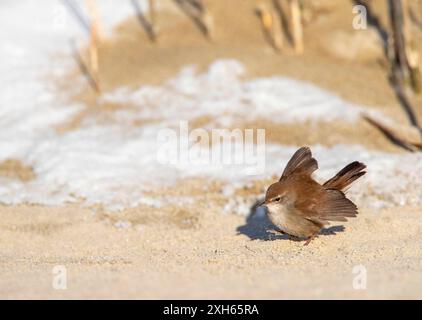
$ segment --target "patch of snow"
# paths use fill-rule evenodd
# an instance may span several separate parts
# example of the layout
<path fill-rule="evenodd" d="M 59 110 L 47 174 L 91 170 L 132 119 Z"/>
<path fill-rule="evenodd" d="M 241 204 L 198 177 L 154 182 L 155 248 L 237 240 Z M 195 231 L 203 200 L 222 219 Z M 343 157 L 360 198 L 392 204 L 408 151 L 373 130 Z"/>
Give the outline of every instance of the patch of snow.
<path fill-rule="evenodd" d="M 122 111 L 129 119 L 153 119 L 170 120 L 174 119 L 187 120 L 203 116 L 212 116 L 217 118 L 218 124 L 228 126 L 236 120 L 245 121 L 254 121 L 262 119 L 280 123 L 314 121 L 326 121 L 341 120 L 353 123 L 364 109 L 354 104 L 349 103 L 334 95 L 311 84 L 283 77 L 260 78 L 249 80 L 244 80 L 245 68 L 241 63 L 235 60 L 218 60 L 210 65 L 209 69 L 204 74 L 198 74 L 194 66 L 185 67 L 177 76 L 161 86 L 143 86 L 136 90 L 132 90 L 128 88 L 120 88 L 101 97 L 101 102 L 110 102 L 124 105 L 130 103 L 135 105 L 138 109 L 127 111 Z"/>
<path fill-rule="evenodd" d="M 156 157 L 160 146 L 156 139 L 163 129 L 177 127 L 180 120 L 189 120 L 208 115 L 218 120 L 214 126 L 224 128 L 236 121 L 253 121 L 259 118 L 281 123 L 340 119 L 353 122 L 363 108 L 344 101 L 338 97 L 313 85 L 281 77 L 263 78 L 244 80 L 245 68 L 235 60 L 220 60 L 212 64 L 206 72 L 198 74 L 192 66 L 184 68 L 178 75 L 160 86 L 143 86 L 133 91 L 125 87 L 103 95 L 99 100 L 124 104 L 133 104 L 133 108 L 118 111 L 113 123 L 101 123 L 94 117 L 87 120 L 81 127 L 65 133 L 57 133 L 55 126 L 71 119 L 83 106 L 64 104 L 44 78 L 48 74 L 62 74 L 71 63 L 68 41 L 71 37 L 85 38 L 77 23 L 72 20 L 60 21 L 61 2 L 54 0 L 23 0 L 18 1 L 2 1 L 0 5 L 0 17 L 3 26 L 0 30 L 0 127 L 0 162 L 9 158 L 16 158 L 35 169 L 36 180 L 25 182 L 0 177 L 0 202 L 8 204 L 33 203 L 48 205 L 60 205 L 66 203 L 81 203 L 86 206 L 103 205 L 110 210 L 120 210 L 142 204 L 158 207 L 170 203 L 189 203 L 192 199 L 177 197 L 152 198 L 145 193 L 161 186 L 176 185 L 182 179 L 194 177 L 224 180 L 227 186 L 223 192 L 228 196 L 234 194 L 235 189 L 251 181 L 279 174 L 297 147 L 267 144 L 265 152 L 265 171 L 255 175 L 245 175 L 245 165 L 193 165 L 188 162 L 178 162 L 173 165 L 162 164 Z M 422 153 L 400 155 L 369 151 L 360 146 L 336 146 L 329 148 L 317 145 L 312 148 L 320 164 L 316 177 L 323 182 L 351 161 L 358 160 L 368 164 L 368 174 L 350 190 L 350 194 L 359 204 L 376 207 L 408 205 L 422 205 Z M 101 12 L 114 22 L 133 12 L 129 4 L 115 1 L 101 1 Z M 225 207 L 226 211 L 238 210 L 242 214 L 247 214 L 254 197 L 250 199 L 235 199 Z M 156 124 L 136 126 L 127 123 L 139 119 L 158 119 Z M 53 58 L 64 52 L 63 58 Z"/>

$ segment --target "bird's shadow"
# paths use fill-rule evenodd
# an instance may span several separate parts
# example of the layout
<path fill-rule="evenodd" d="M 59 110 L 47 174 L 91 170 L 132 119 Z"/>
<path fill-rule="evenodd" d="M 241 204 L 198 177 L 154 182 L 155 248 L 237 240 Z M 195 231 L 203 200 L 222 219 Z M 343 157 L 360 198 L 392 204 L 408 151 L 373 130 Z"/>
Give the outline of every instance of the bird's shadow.
<path fill-rule="evenodd" d="M 271 222 L 266 213 L 266 209 L 258 205 L 263 201 L 256 201 L 250 209 L 250 211 L 246 219 L 246 223 L 244 225 L 238 226 L 236 230 L 238 235 L 241 234 L 245 235 L 252 240 L 262 240 L 267 241 L 282 240 L 286 240 L 301 241 L 305 239 L 303 239 L 292 237 L 286 234 L 282 234 L 280 229 Z M 322 229 L 319 235 L 325 235 L 323 236 L 332 235 L 345 231 L 345 226 L 332 226 L 327 228 Z M 280 234 L 274 234 L 270 232 L 272 230 L 280 232 Z"/>

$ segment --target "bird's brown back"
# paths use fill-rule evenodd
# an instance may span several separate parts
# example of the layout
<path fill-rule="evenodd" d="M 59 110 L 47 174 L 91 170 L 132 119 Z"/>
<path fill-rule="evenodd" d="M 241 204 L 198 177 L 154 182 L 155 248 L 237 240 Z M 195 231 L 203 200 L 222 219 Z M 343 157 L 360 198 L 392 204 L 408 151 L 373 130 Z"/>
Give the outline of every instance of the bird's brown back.
<path fill-rule="evenodd" d="M 346 217 L 354 217 L 357 213 L 357 207 L 348 199 L 347 199 L 342 191 L 333 189 L 328 189 L 318 183 L 309 175 L 300 173 L 300 172 L 293 173 L 289 176 L 284 178 L 280 183 L 282 187 L 288 190 L 289 198 L 294 200 L 292 204 L 296 212 L 305 218 L 323 224 L 328 223 L 328 221 L 346 221 Z"/>

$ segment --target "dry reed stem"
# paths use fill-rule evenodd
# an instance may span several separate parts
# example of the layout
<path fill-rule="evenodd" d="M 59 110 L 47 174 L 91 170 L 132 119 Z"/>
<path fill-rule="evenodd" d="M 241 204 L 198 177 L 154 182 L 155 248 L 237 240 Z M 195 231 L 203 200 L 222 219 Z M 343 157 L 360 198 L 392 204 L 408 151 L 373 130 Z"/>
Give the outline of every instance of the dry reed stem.
<path fill-rule="evenodd" d="M 86 5 L 87 5 L 91 21 L 90 30 L 90 37 L 89 54 L 90 60 L 89 58 L 92 80 L 94 81 L 97 91 L 100 92 L 99 73 L 99 56 L 98 51 L 99 41 L 99 21 L 98 12 L 95 0 L 86 0 Z"/>
<path fill-rule="evenodd" d="M 414 48 L 411 30 L 410 27 L 410 22 L 409 5 L 407 0 L 402 0 L 403 14 L 403 30 L 405 41 L 405 53 L 407 57 L 408 64 L 410 76 L 410 81 L 412 88 L 415 93 L 421 93 L 422 89 L 422 84 L 419 54 Z"/>
<path fill-rule="evenodd" d="M 212 16 L 208 9 L 204 6 L 203 9 L 204 7 L 202 14 L 202 20 L 204 24 L 206 29 L 207 29 L 208 37 L 212 39 L 213 37 L 214 21 Z"/>
<path fill-rule="evenodd" d="M 149 8 L 149 18 L 152 29 L 155 31 L 156 27 L 156 1 L 154 0 L 148 0 Z"/>
<path fill-rule="evenodd" d="M 174 0 L 179 6 L 187 15 L 190 19 L 191 18 L 196 25 L 205 36 L 210 39 L 212 38 L 212 34 L 213 20 L 211 15 L 205 5 L 203 1 L 195 0 Z"/>
<path fill-rule="evenodd" d="M 381 132 L 394 144 L 401 147 L 406 150 L 412 152 L 418 151 L 422 151 L 422 143 L 417 143 L 409 141 L 408 140 L 403 138 L 396 133 L 390 128 L 389 128 L 383 124 L 368 115 L 364 114 L 362 116 L 365 120 L 376 128 Z"/>
<path fill-rule="evenodd" d="M 283 39 L 281 22 L 276 12 L 274 10 L 272 14 L 273 18 L 273 25 L 272 32 L 274 45 L 276 49 L 280 51 L 282 49 L 283 45 Z"/>
<path fill-rule="evenodd" d="M 277 21 L 276 13 L 270 10 L 264 5 L 261 4 L 257 6 L 256 11 L 261 21 L 262 28 L 263 28 L 266 35 L 269 41 L 276 51 L 280 51 L 282 47 L 281 26 Z"/>
<path fill-rule="evenodd" d="M 411 81 L 412 87 L 415 93 L 420 94 L 422 91 L 422 73 L 420 64 L 419 59 L 419 54 L 416 50 L 410 49 L 412 50 L 409 50 L 408 58 L 410 67 L 410 71 Z"/>
<path fill-rule="evenodd" d="M 270 33 L 272 32 L 273 28 L 273 17 L 270 12 L 266 11 L 267 10 L 262 9 L 261 13 L 261 17 L 264 28 Z"/>
<path fill-rule="evenodd" d="M 192 1 L 195 5 L 196 11 L 192 14 L 200 21 L 201 21 L 206 30 L 206 33 L 209 38 L 212 38 L 213 28 L 213 18 L 211 14 L 207 8 L 203 0 L 192 0 Z"/>
<path fill-rule="evenodd" d="M 290 0 L 289 5 L 290 3 L 291 20 L 292 28 L 292 32 L 294 45 L 294 49 L 297 54 L 302 54 L 304 51 L 303 34 L 303 30 L 301 13 L 301 9 L 298 0 Z"/>

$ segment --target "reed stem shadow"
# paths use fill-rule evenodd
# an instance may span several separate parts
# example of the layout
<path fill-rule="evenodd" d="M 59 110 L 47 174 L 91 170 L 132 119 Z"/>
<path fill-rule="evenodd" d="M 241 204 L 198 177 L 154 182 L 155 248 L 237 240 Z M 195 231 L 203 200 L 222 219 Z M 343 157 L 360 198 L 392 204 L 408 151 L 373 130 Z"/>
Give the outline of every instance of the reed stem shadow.
<path fill-rule="evenodd" d="M 89 35 L 90 35 L 91 29 L 91 23 L 89 19 L 83 14 L 83 12 L 78 4 L 73 0 L 61 0 L 61 1 L 71 14 L 73 16 L 74 16 L 77 21 L 84 31 Z"/>
<path fill-rule="evenodd" d="M 88 82 L 90 86 L 94 89 L 96 93 L 100 93 L 100 89 L 98 83 L 94 78 L 89 70 L 89 69 L 85 62 L 84 62 L 82 57 L 76 45 L 75 41 L 71 41 L 70 43 L 73 55 L 74 58 L 82 74 L 84 75 Z"/>
<path fill-rule="evenodd" d="M 144 30 L 147 35 L 147 36 L 151 42 L 155 42 L 157 38 L 156 31 L 155 33 L 154 27 L 151 22 L 149 22 L 142 11 L 140 6 L 138 0 L 131 0 L 132 5 L 136 13 L 137 18 L 141 26 Z"/>
<path fill-rule="evenodd" d="M 204 36 L 208 39 L 210 39 L 210 31 L 207 26 L 204 22 L 202 18 L 202 14 L 204 11 L 204 7 L 202 3 L 197 1 L 187 0 L 173 0 L 176 5 L 185 13 L 187 17 L 191 19 L 191 20 Z"/>

